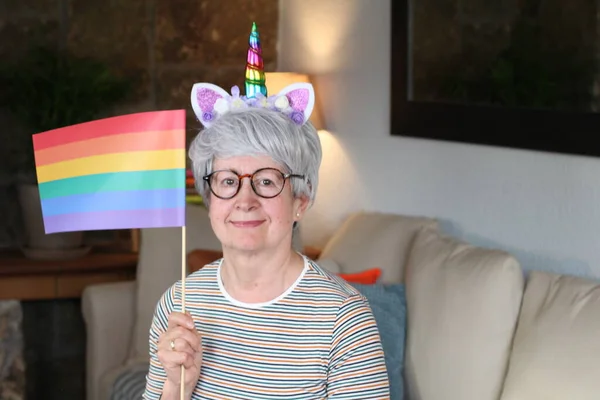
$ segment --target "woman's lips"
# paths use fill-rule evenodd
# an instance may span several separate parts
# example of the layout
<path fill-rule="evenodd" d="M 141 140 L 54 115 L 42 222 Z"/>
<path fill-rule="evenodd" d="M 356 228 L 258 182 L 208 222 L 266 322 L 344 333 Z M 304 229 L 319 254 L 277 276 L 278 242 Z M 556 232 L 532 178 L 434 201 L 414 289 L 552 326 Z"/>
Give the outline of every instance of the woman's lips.
<path fill-rule="evenodd" d="M 264 220 L 254 220 L 252 221 L 231 221 L 231 224 L 236 227 L 241 228 L 254 228 L 259 226 L 264 223 Z"/>

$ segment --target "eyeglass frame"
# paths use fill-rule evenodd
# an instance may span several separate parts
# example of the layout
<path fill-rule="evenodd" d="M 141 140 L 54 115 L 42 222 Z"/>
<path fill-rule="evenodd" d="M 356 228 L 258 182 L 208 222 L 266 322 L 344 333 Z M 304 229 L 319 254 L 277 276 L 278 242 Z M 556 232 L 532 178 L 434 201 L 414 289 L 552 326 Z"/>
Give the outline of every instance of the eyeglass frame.
<path fill-rule="evenodd" d="M 241 174 L 241 175 L 234 171 L 229 169 L 224 169 L 213 171 L 201 178 L 207 183 L 212 194 L 218 198 L 224 200 L 235 198 L 241 189 L 244 178 L 250 178 L 251 188 L 256 195 L 262 198 L 269 199 L 274 198 L 280 195 L 285 187 L 286 181 L 290 178 L 298 178 L 305 179 L 306 175 L 294 174 L 290 173 L 286 174 L 276 168 L 266 167 L 257 170 L 250 174 Z M 263 196 L 258 193 L 254 185 L 253 177 L 258 173 L 265 170 L 272 170 L 280 173 L 283 179 L 283 184 L 280 191 L 276 194 L 272 196 Z M 216 194 L 211 185 L 211 177 L 218 172 L 230 172 L 238 177 L 238 184 L 235 193 L 229 197 L 222 197 Z"/>

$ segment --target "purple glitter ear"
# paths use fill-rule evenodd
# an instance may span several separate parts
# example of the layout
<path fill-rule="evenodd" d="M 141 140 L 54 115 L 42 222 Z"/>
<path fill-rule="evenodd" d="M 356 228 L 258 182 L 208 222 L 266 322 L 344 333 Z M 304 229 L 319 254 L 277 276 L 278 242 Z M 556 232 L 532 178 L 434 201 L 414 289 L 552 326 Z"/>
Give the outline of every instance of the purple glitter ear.
<path fill-rule="evenodd" d="M 294 110 L 299 111 L 305 110 L 309 102 L 309 91 L 305 89 L 296 89 L 286 94 L 289 100 L 291 106 Z"/>
<path fill-rule="evenodd" d="M 197 119 L 199 121 L 206 127 L 210 126 L 220 115 L 221 110 L 215 110 L 215 105 L 224 100 L 228 100 L 230 96 L 227 92 L 218 86 L 208 83 L 197 83 L 192 87 L 191 96 L 191 104 Z"/>
<path fill-rule="evenodd" d="M 207 88 L 200 88 L 197 92 L 196 98 L 198 104 L 200 108 L 203 112 L 210 112 L 213 110 L 215 102 L 219 99 L 223 97 L 214 91 Z"/>

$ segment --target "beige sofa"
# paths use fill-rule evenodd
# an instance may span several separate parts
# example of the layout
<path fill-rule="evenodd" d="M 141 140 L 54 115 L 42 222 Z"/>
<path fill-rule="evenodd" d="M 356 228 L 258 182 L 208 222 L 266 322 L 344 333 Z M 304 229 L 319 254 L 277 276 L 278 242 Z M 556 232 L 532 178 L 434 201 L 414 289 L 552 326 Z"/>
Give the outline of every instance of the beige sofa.
<path fill-rule="evenodd" d="M 409 400 L 600 400 L 600 283 L 537 271 L 525 276 L 517 260 L 507 252 L 473 246 L 441 233 L 436 219 L 377 213 L 358 212 L 348 218 L 324 247 L 319 259 L 324 267 L 345 272 L 356 272 L 374 267 L 383 268 L 382 283 L 406 283 L 407 305 L 407 336 L 405 354 L 405 376 L 392 379 L 404 379 Z M 137 282 L 133 284 L 100 285 L 86 289 L 83 299 L 83 310 L 88 332 L 87 388 L 89 400 L 108 400 L 114 378 L 126 370 L 147 368 L 148 329 L 154 305 L 166 287 L 179 278 L 181 253 L 179 229 L 155 229 L 142 231 L 142 247 Z M 218 250 L 220 246 L 212 234 L 203 210 L 192 210 L 188 215 L 188 245 Z"/>

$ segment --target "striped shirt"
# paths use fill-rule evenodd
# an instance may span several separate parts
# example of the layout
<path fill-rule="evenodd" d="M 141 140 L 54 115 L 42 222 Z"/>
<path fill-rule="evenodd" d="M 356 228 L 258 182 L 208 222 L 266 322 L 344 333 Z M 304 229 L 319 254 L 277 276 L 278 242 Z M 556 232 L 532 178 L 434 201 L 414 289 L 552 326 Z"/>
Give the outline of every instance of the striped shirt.
<path fill-rule="evenodd" d="M 254 400 L 291 399 L 297 400 L 338 399 L 354 400 L 389 399 L 389 384 L 383 351 L 375 319 L 366 299 L 348 283 L 305 257 L 305 267 L 298 279 L 285 293 L 268 303 L 254 304 L 241 303 L 228 295 L 222 284 L 219 271 L 222 259 L 208 265 L 186 278 L 186 308 L 194 317 L 196 327 L 202 334 L 203 358 L 200 376 L 192 396 L 194 400 L 231 400 L 235 399 Z M 159 399 L 166 375 L 156 355 L 158 337 L 167 329 L 168 316 L 172 310 L 180 311 L 180 280 L 166 291 L 158 302 L 150 329 L 150 366 L 143 399 Z"/>

